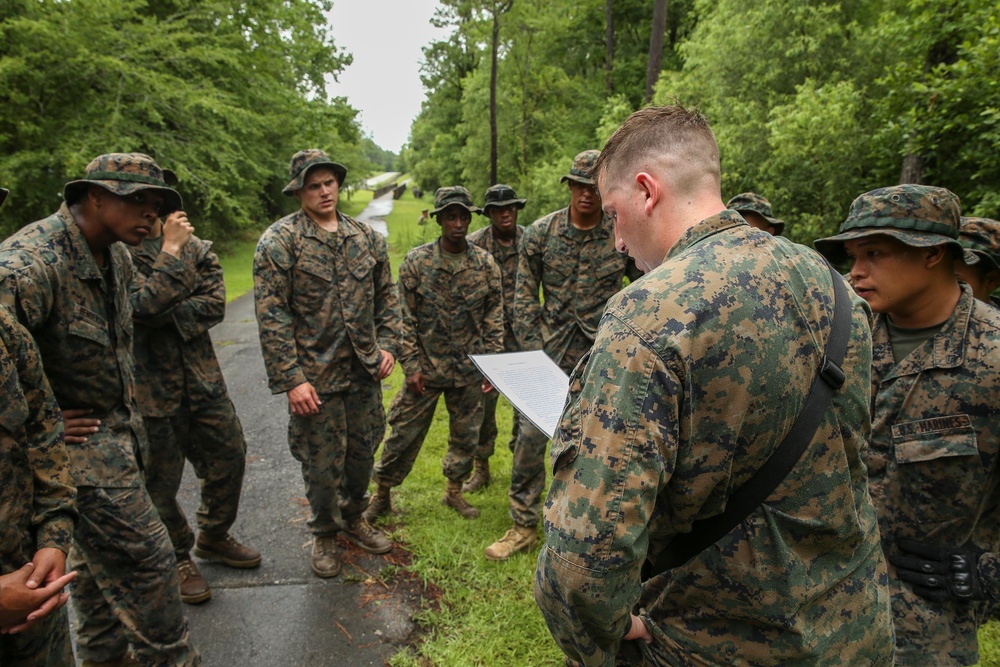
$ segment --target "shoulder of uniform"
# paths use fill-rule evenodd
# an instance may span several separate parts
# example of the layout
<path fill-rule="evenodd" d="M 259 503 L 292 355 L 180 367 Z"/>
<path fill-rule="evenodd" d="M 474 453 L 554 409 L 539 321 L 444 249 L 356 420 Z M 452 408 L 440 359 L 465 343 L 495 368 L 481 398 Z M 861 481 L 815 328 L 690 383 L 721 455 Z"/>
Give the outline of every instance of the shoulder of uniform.
<path fill-rule="evenodd" d="M 473 232 L 467 236 L 467 241 L 478 246 L 482 246 L 487 234 L 490 230 L 490 226 L 487 226 Z"/>

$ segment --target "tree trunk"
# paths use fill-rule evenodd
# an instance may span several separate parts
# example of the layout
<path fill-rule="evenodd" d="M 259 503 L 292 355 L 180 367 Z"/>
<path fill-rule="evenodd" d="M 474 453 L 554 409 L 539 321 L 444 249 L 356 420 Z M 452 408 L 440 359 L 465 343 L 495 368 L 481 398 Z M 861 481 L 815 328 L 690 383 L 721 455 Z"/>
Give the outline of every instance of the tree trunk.
<path fill-rule="evenodd" d="M 605 0 L 606 27 L 606 33 L 605 37 L 606 45 L 606 60 L 605 64 L 606 76 L 606 89 L 608 96 L 612 96 L 614 87 L 613 80 L 613 67 L 615 43 L 613 7 L 613 0 Z"/>
<path fill-rule="evenodd" d="M 652 27 L 648 57 L 645 94 L 645 101 L 648 105 L 653 97 L 654 89 L 660 73 L 662 62 L 663 46 L 666 27 L 668 8 L 668 0 L 654 0 Z"/>
<path fill-rule="evenodd" d="M 496 92 L 497 88 L 498 49 L 499 27 L 499 13 L 495 11 L 493 15 L 492 44 L 492 56 L 490 86 L 490 152 L 490 186 L 498 183 L 498 144 Z"/>
<path fill-rule="evenodd" d="M 920 155 L 913 153 L 908 153 L 904 155 L 899 184 L 922 184 L 924 160 Z"/>

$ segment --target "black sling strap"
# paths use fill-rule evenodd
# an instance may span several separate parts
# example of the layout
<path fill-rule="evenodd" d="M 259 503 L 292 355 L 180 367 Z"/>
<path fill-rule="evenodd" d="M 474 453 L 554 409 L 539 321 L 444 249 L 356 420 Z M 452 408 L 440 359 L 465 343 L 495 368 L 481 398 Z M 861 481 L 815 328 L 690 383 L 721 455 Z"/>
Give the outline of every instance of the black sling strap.
<path fill-rule="evenodd" d="M 647 580 L 668 570 L 682 565 L 727 534 L 762 504 L 797 463 L 812 439 L 834 394 L 845 383 L 845 376 L 841 368 L 845 356 L 851 328 L 851 303 L 843 278 L 828 264 L 834 287 L 834 314 L 831 330 L 820 366 L 811 386 L 802 409 L 787 435 L 761 468 L 730 497 L 725 511 L 721 514 L 694 522 L 691 532 L 678 535 L 671 542 L 668 550 L 656 563 L 646 562 L 642 578 Z"/>

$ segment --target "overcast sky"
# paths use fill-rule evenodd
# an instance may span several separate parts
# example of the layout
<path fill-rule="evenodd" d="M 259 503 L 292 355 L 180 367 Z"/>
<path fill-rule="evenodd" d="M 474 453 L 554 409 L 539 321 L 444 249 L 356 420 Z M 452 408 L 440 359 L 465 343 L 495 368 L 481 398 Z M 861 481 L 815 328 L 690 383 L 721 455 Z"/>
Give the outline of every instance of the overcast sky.
<path fill-rule="evenodd" d="M 335 44 L 353 54 L 354 61 L 328 89 L 334 95 L 346 97 L 351 105 L 360 111 L 359 120 L 380 147 L 397 153 L 406 141 L 412 121 L 418 113 L 425 95 L 419 76 L 419 68 L 422 57 L 421 47 L 436 39 L 444 38 L 450 31 L 437 29 L 429 24 L 438 0 L 335 0 L 330 16 Z"/>

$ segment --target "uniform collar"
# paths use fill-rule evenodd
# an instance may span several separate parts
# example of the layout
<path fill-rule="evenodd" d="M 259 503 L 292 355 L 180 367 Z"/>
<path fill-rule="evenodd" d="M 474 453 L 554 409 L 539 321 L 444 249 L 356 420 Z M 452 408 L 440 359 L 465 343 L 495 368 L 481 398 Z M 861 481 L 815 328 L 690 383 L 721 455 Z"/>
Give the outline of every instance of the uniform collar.
<path fill-rule="evenodd" d="M 338 228 L 337 232 L 328 232 L 320 227 L 318 223 L 308 216 L 304 210 L 300 209 L 297 214 L 305 236 L 316 239 L 317 241 L 329 244 L 334 241 L 338 243 L 347 237 L 353 236 L 359 232 L 351 225 L 347 224 L 347 217 L 337 210 Z"/>
<path fill-rule="evenodd" d="M 970 286 L 962 284 L 962 293 L 955 309 L 940 331 L 911 352 L 906 358 L 895 365 L 888 333 L 885 314 L 878 314 L 873 332 L 873 355 L 876 374 L 886 380 L 919 373 L 928 370 L 957 368 L 964 364 L 969 324 L 975 302 Z"/>
<path fill-rule="evenodd" d="M 102 273 L 84 236 L 82 230 L 77 223 L 67 204 L 63 203 L 56 214 L 67 230 L 69 252 L 73 260 L 73 267 L 78 277 L 85 280 L 98 280 L 102 279 Z M 110 245 L 108 251 L 109 259 L 112 254 Z"/>
<path fill-rule="evenodd" d="M 708 237 L 734 227 L 747 224 L 745 220 L 736 212 L 732 210 L 726 210 L 699 222 L 683 233 L 674 245 L 668 251 L 664 261 L 668 260 Z"/>
<path fill-rule="evenodd" d="M 558 227 L 559 234 L 570 239 L 577 240 L 581 234 L 587 234 L 586 239 L 604 239 L 611 236 L 613 228 L 613 221 L 611 217 L 602 212 L 602 216 L 600 222 L 594 227 L 589 230 L 581 230 L 573 227 L 570 218 L 570 207 L 567 206 L 562 212 L 562 219 Z"/>

